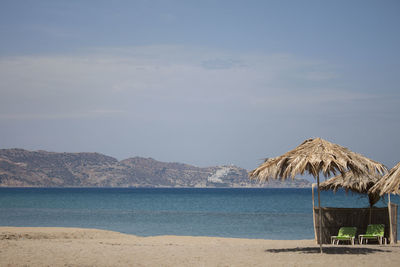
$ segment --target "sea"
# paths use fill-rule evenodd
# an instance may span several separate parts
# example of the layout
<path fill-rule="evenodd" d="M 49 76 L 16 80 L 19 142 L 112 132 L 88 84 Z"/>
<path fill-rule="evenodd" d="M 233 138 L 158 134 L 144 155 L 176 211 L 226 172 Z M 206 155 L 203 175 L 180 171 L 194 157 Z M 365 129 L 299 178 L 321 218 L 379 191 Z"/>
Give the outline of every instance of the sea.
<path fill-rule="evenodd" d="M 266 188 L 0 188 L 0 226 L 41 227 L 71 227 L 104 229 L 142 236 L 170 235 L 189 236 L 204 236 L 263 239 L 313 239 L 314 235 L 312 215 L 312 188 L 282 188 L 278 189 Z M 368 198 L 361 195 L 339 191 L 335 193 L 329 191 L 321 193 L 321 206 L 330 207 L 368 207 Z M 392 195 L 390 200 L 399 205 L 400 201 L 399 197 Z M 387 206 L 387 197 L 379 202 L 376 206 Z M 317 194 L 315 194 L 315 201 L 317 206 Z"/>

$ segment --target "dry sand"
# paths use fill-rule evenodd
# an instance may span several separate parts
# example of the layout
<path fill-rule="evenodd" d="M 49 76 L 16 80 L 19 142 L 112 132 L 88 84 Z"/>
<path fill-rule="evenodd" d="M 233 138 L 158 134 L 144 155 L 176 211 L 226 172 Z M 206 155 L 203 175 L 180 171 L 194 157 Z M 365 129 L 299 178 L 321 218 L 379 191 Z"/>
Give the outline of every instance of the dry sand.
<path fill-rule="evenodd" d="M 34 228 L 0 227 L 0 266 L 193 266 L 341 266 L 400 266 L 400 245 L 354 245 L 324 246 L 324 254 L 319 254 L 319 247 L 314 240 L 294 240 L 284 241 L 253 239 L 202 237 L 164 236 L 150 237 L 139 237 L 115 232 L 91 229 L 63 228 Z"/>

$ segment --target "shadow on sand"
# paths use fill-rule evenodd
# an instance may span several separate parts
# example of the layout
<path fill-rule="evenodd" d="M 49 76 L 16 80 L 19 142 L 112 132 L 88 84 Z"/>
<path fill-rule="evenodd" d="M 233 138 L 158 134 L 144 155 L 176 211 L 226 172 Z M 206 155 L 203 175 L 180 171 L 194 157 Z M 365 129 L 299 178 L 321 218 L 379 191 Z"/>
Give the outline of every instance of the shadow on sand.
<path fill-rule="evenodd" d="M 323 253 L 328 254 L 356 254 L 363 255 L 375 253 L 390 252 L 392 252 L 390 250 L 378 248 L 363 247 L 337 246 L 330 246 L 328 247 L 323 247 Z M 270 253 L 291 253 L 295 252 L 309 254 L 320 254 L 320 248 L 318 247 L 297 247 L 295 248 L 270 249 L 265 250 L 265 252 Z"/>

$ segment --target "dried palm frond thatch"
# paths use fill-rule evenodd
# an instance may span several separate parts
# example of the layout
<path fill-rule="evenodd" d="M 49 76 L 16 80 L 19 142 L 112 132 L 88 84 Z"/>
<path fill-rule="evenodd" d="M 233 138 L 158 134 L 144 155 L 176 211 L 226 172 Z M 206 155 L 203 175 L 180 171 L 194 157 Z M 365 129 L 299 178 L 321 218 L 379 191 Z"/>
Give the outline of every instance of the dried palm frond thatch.
<path fill-rule="evenodd" d="M 379 194 L 375 193 L 369 193 L 369 189 L 373 187 L 382 177 L 382 175 L 376 173 L 356 176 L 350 171 L 343 174 L 338 175 L 325 181 L 320 184 L 320 189 L 325 191 L 329 190 L 333 190 L 335 193 L 338 189 L 343 188 L 346 192 L 351 191 L 355 193 L 364 194 L 368 195 L 370 207 L 371 207 L 378 202 L 380 198 Z"/>
<path fill-rule="evenodd" d="M 378 182 L 368 191 L 371 193 L 377 193 L 380 195 L 387 194 L 391 194 L 391 193 L 400 195 L 400 162 L 399 162 Z"/>
<path fill-rule="evenodd" d="M 319 138 L 315 138 L 306 140 L 296 148 L 278 157 L 268 159 L 257 168 L 249 173 L 250 179 L 255 179 L 261 181 L 266 181 L 271 178 L 284 180 L 291 176 L 292 180 L 296 175 L 301 174 L 308 173 L 318 178 L 320 171 L 326 177 L 339 173 L 343 174 L 351 170 L 356 177 L 365 174 L 379 173 L 383 175 L 387 170 L 383 164 L 372 160 L 360 154 L 353 152 L 346 148 Z"/>

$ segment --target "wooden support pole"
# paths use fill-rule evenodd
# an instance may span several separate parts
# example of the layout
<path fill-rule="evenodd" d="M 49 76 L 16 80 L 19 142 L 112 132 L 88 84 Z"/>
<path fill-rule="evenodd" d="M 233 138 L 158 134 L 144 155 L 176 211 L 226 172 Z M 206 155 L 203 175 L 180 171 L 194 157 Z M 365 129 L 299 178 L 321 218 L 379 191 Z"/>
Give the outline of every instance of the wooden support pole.
<path fill-rule="evenodd" d="M 316 227 L 317 225 L 316 221 L 315 208 L 315 203 L 314 192 L 315 188 L 317 185 L 318 184 L 314 183 L 312 185 L 312 200 L 313 216 L 314 233 L 316 243 L 318 244 L 317 231 Z"/>
<path fill-rule="evenodd" d="M 321 255 L 323 253 L 322 248 L 322 211 L 320 201 L 320 187 L 319 172 L 317 175 L 317 179 L 318 195 L 318 199 L 319 217 L 319 238 L 318 242 L 320 245 L 320 251 Z"/>
<path fill-rule="evenodd" d="M 393 228 L 392 225 L 393 222 L 391 205 L 390 192 L 388 195 L 388 206 L 389 220 L 389 224 L 390 228 L 389 228 L 390 233 L 389 238 L 390 236 L 390 244 L 394 244 Z"/>

